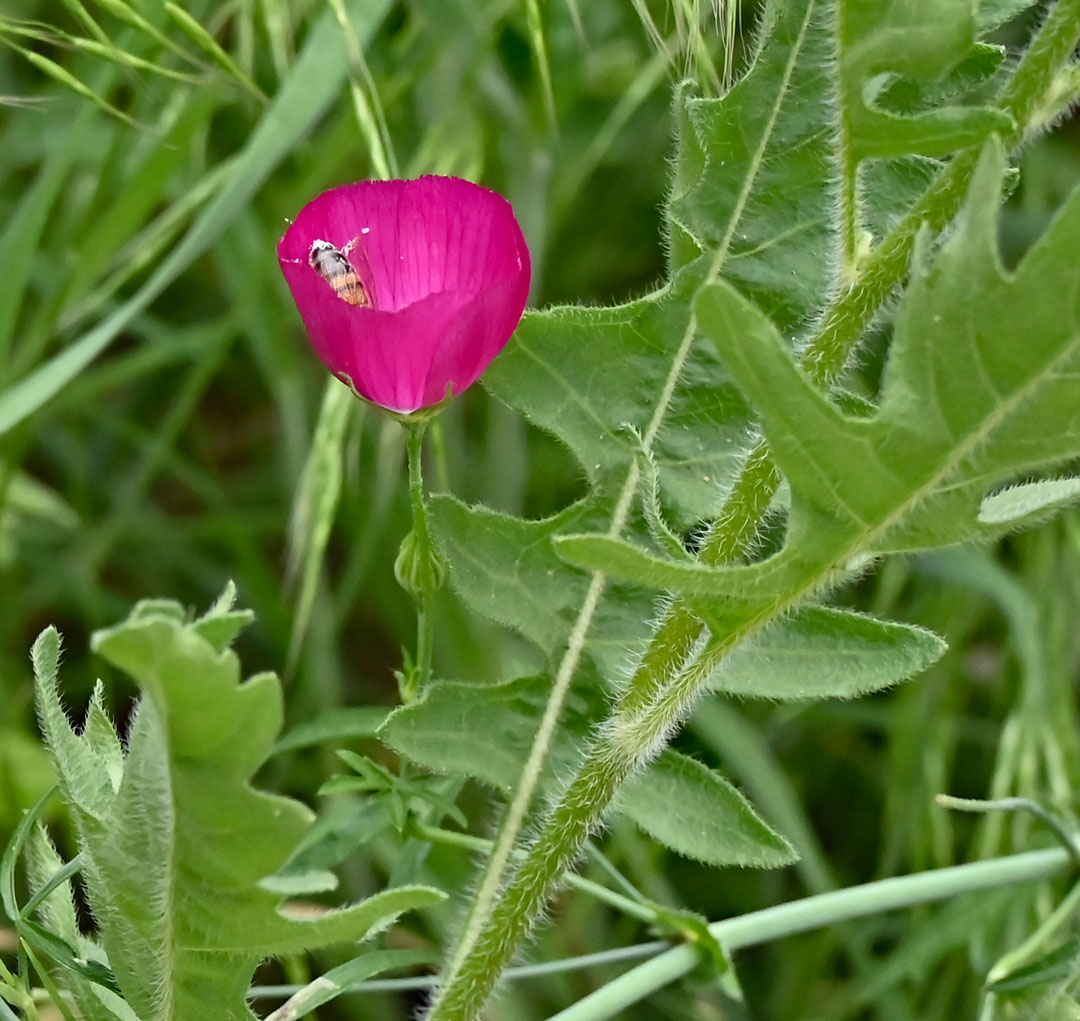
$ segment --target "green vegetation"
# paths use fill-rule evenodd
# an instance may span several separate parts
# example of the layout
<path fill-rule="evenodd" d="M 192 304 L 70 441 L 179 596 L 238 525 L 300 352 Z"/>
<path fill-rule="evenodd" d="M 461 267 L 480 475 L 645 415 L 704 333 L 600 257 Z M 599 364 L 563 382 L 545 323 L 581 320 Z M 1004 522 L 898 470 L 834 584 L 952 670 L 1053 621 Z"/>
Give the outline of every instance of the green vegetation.
<path fill-rule="evenodd" d="M 734 6 L 693 0 L 193 0 L 17 0 L 0 18 L 0 850 L 0 1019 L 67 1016 L 117 1021 L 251 1016 L 269 1016 L 356 1019 L 414 1017 L 439 971 L 451 980 L 433 1018 L 472 1018 L 530 926 L 534 940 L 486 1010 L 492 1021 L 688 1018 L 935 1020 L 1080 1017 L 1071 834 L 1080 775 L 1080 523 L 1075 465 L 1080 453 L 1080 141 L 1065 113 L 1079 93 L 1080 2 L 802 0 Z M 393 567 L 411 520 L 405 429 L 328 378 L 311 351 L 275 258 L 284 223 L 318 192 L 349 180 L 430 173 L 467 176 L 510 198 L 533 254 L 532 311 L 482 381 L 442 413 L 425 438 L 429 525 L 449 571 L 432 602 L 434 682 L 402 708 L 396 676 L 416 658 L 416 612 Z M 553 726 L 547 748 L 532 743 L 546 711 Z M 1010 802 L 940 804 L 938 794 Z"/>

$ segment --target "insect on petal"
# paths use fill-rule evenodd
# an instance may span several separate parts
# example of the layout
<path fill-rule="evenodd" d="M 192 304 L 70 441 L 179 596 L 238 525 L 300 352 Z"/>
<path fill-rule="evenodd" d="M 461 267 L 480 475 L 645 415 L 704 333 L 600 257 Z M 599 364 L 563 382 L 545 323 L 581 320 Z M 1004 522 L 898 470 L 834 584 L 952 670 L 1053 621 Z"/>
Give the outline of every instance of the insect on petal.
<path fill-rule="evenodd" d="M 407 414 L 442 402 L 449 392 L 456 396 L 473 384 L 505 345 L 521 317 L 529 289 L 531 267 L 527 246 L 509 203 L 497 194 L 460 178 L 429 176 L 413 180 L 366 181 L 331 189 L 311 201 L 290 224 L 278 247 L 279 262 L 317 355 L 336 376 L 347 379 L 361 396 L 393 411 Z"/>

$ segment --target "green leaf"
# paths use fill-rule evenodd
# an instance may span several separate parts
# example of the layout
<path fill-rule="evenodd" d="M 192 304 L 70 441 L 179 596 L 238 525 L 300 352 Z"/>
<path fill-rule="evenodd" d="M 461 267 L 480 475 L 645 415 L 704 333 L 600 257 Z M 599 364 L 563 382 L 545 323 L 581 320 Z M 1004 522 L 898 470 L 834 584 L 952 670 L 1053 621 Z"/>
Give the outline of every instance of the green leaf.
<path fill-rule="evenodd" d="M 479 614 L 518 631 L 551 657 L 560 653 L 588 584 L 588 576 L 570 568 L 557 556 L 551 540 L 560 533 L 602 524 L 603 518 L 592 501 L 574 504 L 554 517 L 531 522 L 482 507 L 468 507 L 450 496 L 435 496 L 430 503 L 430 521 L 433 535 L 450 566 L 449 585 Z M 612 676 L 623 667 L 629 654 L 648 632 L 644 623 L 651 615 L 651 599 L 639 593 L 616 588 L 610 591 L 593 622 L 587 647 L 603 676 Z"/>
<path fill-rule="evenodd" d="M 517 783 L 550 689 L 551 679 L 545 676 L 521 678 L 496 685 L 478 685 L 459 682 L 437 682 L 430 685 L 419 701 L 396 709 L 388 718 L 378 734 L 386 744 L 413 761 L 435 771 L 470 776 L 506 794 Z M 581 695 L 569 699 L 549 762 L 549 771 L 562 769 L 573 763 L 577 747 L 587 738 L 590 713 Z"/>
<path fill-rule="evenodd" d="M 825 3 L 798 1 L 771 5 L 763 22 L 761 44 L 746 75 L 721 99 L 695 97 L 685 85 L 676 94 L 675 113 L 677 128 L 674 179 L 667 210 L 671 270 L 682 267 L 706 250 L 723 252 L 722 274 L 774 315 L 781 328 L 799 323 L 815 312 L 829 284 L 831 268 L 821 254 L 831 246 L 831 205 L 828 183 L 833 175 L 829 83 L 821 69 L 831 66 L 834 47 Z"/>
<path fill-rule="evenodd" d="M 122 780 L 124 767 L 124 756 L 122 744 L 104 706 L 104 686 L 99 679 L 94 687 L 81 734 L 81 738 L 91 757 L 104 771 L 114 794 L 119 788 Z"/>
<path fill-rule="evenodd" d="M 415 950 L 380 950 L 367 953 L 334 968 L 319 977 L 290 997 L 288 1001 L 267 1017 L 265 1021 L 292 1021 L 331 1001 L 344 992 L 373 976 L 395 969 L 435 965 L 439 956 L 427 951 Z"/>
<path fill-rule="evenodd" d="M 411 760 L 436 771 L 468 775 L 506 794 L 518 782 L 551 685 L 547 677 L 532 677 L 492 686 L 449 682 L 434 682 L 420 701 L 394 711 L 379 734 L 388 745 Z M 790 847 L 755 815 L 752 808 L 733 787 L 706 767 L 667 750 L 626 789 L 614 807 L 656 839 L 680 854 L 718 865 L 740 864 L 773 867 L 794 861 Z M 600 705 L 591 708 L 580 693 L 570 696 L 546 769 L 548 782 L 574 765 L 587 741 L 591 721 Z"/>
<path fill-rule="evenodd" d="M 1018 528 L 1074 503 L 1080 496 L 1080 477 L 1043 480 L 1015 485 L 989 495 L 982 500 L 978 513 L 978 521 L 984 525 L 1010 528 Z"/>
<path fill-rule="evenodd" d="M 722 98 L 697 98 L 684 86 L 676 97 L 677 138 L 674 182 L 667 210 L 671 269 L 681 268 L 705 251 L 712 253 L 721 275 L 763 308 L 782 332 L 800 328 L 819 311 L 825 294 L 836 284 L 836 270 L 851 274 L 861 255 L 863 229 L 881 238 L 924 189 L 938 165 L 915 155 L 936 156 L 983 141 L 992 130 L 1007 131 L 1012 122 L 1000 111 L 968 102 L 963 90 L 933 89 L 954 68 L 956 82 L 970 90 L 985 81 L 1001 59 L 998 51 L 976 44 L 970 0 L 889 0 L 871 5 L 859 0 L 773 0 L 763 13 L 758 46 L 746 75 Z M 898 82 L 914 88 L 918 101 L 903 113 L 877 105 L 875 100 Z M 843 264 L 824 256 L 841 239 Z"/>
<path fill-rule="evenodd" d="M 727 781 L 704 765 L 682 754 L 667 749 L 642 773 L 628 782 L 616 797 L 615 807 L 656 840 L 682 855 L 716 866 L 734 865 L 758 868 L 774 868 L 791 864 L 799 858 L 789 843 L 762 821 L 744 797 Z"/>
<path fill-rule="evenodd" d="M 750 697 L 789 700 L 854 697 L 892 686 L 921 672 L 943 655 L 947 647 L 944 641 L 928 630 L 916 626 L 884 621 L 862 614 L 820 606 L 805 606 L 772 624 L 751 643 L 743 644 L 724 660 L 708 682 L 713 691 Z M 708 624 L 709 614 L 699 601 L 695 606 Z"/>
<path fill-rule="evenodd" d="M 29 918 L 21 917 L 18 928 L 20 938 L 27 948 L 31 949 L 63 970 L 72 981 L 79 982 L 84 981 L 100 985 L 114 993 L 118 992 L 115 979 L 108 967 L 95 960 L 85 958 L 71 943 Z"/>
<path fill-rule="evenodd" d="M 72 731 L 62 707 L 58 687 L 58 669 L 60 650 L 60 634 L 50 626 L 39 636 L 32 649 L 32 661 L 35 680 L 39 721 L 61 778 L 66 798 L 78 806 L 82 814 L 100 819 L 107 815 L 116 791 L 110 771 L 110 760 L 96 753 L 89 740 L 82 740 Z"/>
<path fill-rule="evenodd" d="M 1007 23 L 1035 5 L 1038 0 L 979 0 L 977 5 L 976 18 L 980 34 L 985 34 Z"/>
<path fill-rule="evenodd" d="M 208 642 L 217 652 L 221 652 L 229 646 L 238 633 L 254 621 L 254 613 L 248 610 L 233 610 L 236 594 L 235 584 L 230 581 L 221 595 L 203 616 L 194 621 L 192 625 L 193 630 Z"/>
<path fill-rule="evenodd" d="M 44 928 L 77 949 L 78 955 L 105 970 L 108 963 L 100 946 L 81 934 L 70 881 L 66 880 L 48 894 L 38 907 L 37 915 Z M 67 971 L 65 979 L 82 1016 L 107 1021 L 139 1021 L 131 1009 L 115 992 L 75 971 Z M 34 828 L 26 844 L 25 855 L 29 889 L 35 895 L 65 866 L 44 829 L 39 823 Z"/>
<path fill-rule="evenodd" d="M 1024 473 L 1040 472 L 1080 454 L 1080 404 L 1076 400 L 1075 376 L 1080 358 L 1080 312 L 1068 302 L 1080 283 L 1080 266 L 1071 251 L 1080 223 L 1080 191 L 1072 195 L 1048 231 L 1009 278 L 1000 267 L 996 247 L 996 214 L 1004 167 L 999 144 L 991 143 L 981 158 L 961 224 L 932 264 L 921 258 L 899 311 L 876 416 L 847 418 L 803 375 L 770 321 L 725 283 L 709 285 L 696 302 L 700 324 L 759 411 L 772 453 L 791 488 L 787 540 L 781 552 L 758 563 L 718 569 L 662 559 L 628 542 L 601 535 L 556 537 L 558 554 L 574 564 L 654 588 L 674 590 L 694 598 L 724 596 L 724 605 L 715 607 L 727 630 L 758 618 L 762 609 L 796 605 L 868 555 L 894 550 L 929 548 L 982 537 L 1029 510 L 1037 512 L 1075 497 L 1073 483 L 1048 481 L 1013 498 L 987 494 Z"/>
<path fill-rule="evenodd" d="M 260 881 L 282 867 L 308 829 L 312 814 L 296 801 L 252 789 L 249 779 L 265 760 L 281 722 L 281 693 L 276 677 L 263 673 L 241 683 L 238 657 L 205 638 L 206 620 L 234 620 L 229 591 L 209 617 L 190 624 L 179 606 L 153 602 L 140 604 L 125 623 L 93 635 L 93 646 L 109 661 L 132 676 L 144 692 L 129 730 L 119 786 L 111 782 L 116 753 L 102 721 L 77 736 L 63 714 L 56 686 L 57 633 L 47 630 L 34 648 L 41 725 L 58 764 L 63 789 L 78 828 L 88 894 L 117 983 L 132 1008 L 144 1019 L 197 1015 L 211 1001 L 221 1019 L 251 1019 L 244 997 L 251 974 L 259 959 L 330 943 L 362 939 L 393 921 L 401 912 L 440 900 L 443 894 L 426 886 L 390 889 L 358 904 L 312 918 L 292 916 Z"/>
<path fill-rule="evenodd" d="M 693 597 L 726 596 L 734 603 L 744 594 L 748 606 L 751 598 L 746 582 L 754 581 L 754 597 L 762 595 L 764 570 L 758 566 L 717 569 L 694 563 L 667 560 L 625 540 L 594 534 L 572 534 L 556 537 L 553 542 L 555 550 L 562 559 L 583 569 L 604 571 L 614 577 L 628 582 L 661 590 L 672 589 Z M 783 592 L 782 586 L 778 585 L 768 589 L 768 594 L 778 596 Z"/>
<path fill-rule="evenodd" d="M 265 878 L 259 882 L 263 888 L 284 896 L 307 896 L 336 890 L 339 884 L 337 876 L 328 870 L 314 869 L 303 872 L 291 872 L 285 871 Z"/>
<path fill-rule="evenodd" d="M 1080 411 L 1074 380 L 1080 347 L 1080 314 L 1068 301 L 1080 282 L 1080 266 L 1071 251 L 1080 222 L 1080 192 L 1075 192 L 1011 278 L 1000 268 L 996 247 L 996 213 L 1004 167 L 999 144 L 991 143 L 981 158 L 959 228 L 930 267 L 921 262 L 901 306 L 877 416 L 855 420 L 842 415 L 799 370 L 779 335 L 762 315 L 724 283 L 705 288 L 697 303 L 699 322 L 760 412 L 773 455 L 792 488 L 787 544 L 779 554 L 758 564 L 717 570 L 663 562 L 629 546 L 598 537 L 558 540 L 559 553 L 584 566 L 600 566 L 621 578 L 651 576 L 651 584 L 696 594 L 731 595 L 745 605 L 822 584 L 861 554 L 949 545 L 985 534 L 977 514 L 987 492 L 1023 473 L 1040 471 L 1080 454 Z"/>
<path fill-rule="evenodd" d="M 484 376 L 485 386 L 496 396 L 563 441 L 579 461 L 591 486 L 608 496 L 621 484 L 641 448 L 638 436 L 646 434 L 656 406 L 689 329 L 688 301 L 700 281 L 700 265 L 681 272 L 674 281 L 647 298 L 608 308 L 565 307 L 527 313 L 510 342 Z M 724 385 L 724 372 L 715 355 L 702 345 L 693 345 L 653 449 L 662 493 L 684 526 L 715 513 L 720 501 L 720 484 L 730 476 L 744 443 L 747 411 L 737 391 Z"/>
<path fill-rule="evenodd" d="M 1080 936 L 1073 936 L 1057 947 L 1033 961 L 1011 972 L 1007 975 L 987 985 L 988 990 L 995 993 L 1013 993 L 1064 981 L 1075 974 L 1077 960 L 1080 955 Z"/>
<path fill-rule="evenodd" d="M 80 938 L 80 931 L 70 882 L 65 881 L 43 899 L 37 909 L 38 918 L 47 928 L 73 944 Z M 25 853 L 28 884 L 31 894 L 36 894 L 64 864 L 42 825 L 38 823 L 33 828 L 25 844 Z"/>
<path fill-rule="evenodd" d="M 360 738 L 374 738 L 390 711 L 389 707 L 375 706 L 356 706 L 329 710 L 313 719 L 298 724 L 280 737 L 274 746 L 272 754 L 278 754 L 314 745 Z"/>
<path fill-rule="evenodd" d="M 1009 117 L 995 108 L 972 106 L 947 106 L 901 117 L 877 107 L 872 98 L 874 81 L 891 74 L 932 81 L 941 78 L 974 50 L 975 24 L 971 0 L 891 0 L 882 4 L 868 4 L 863 0 L 837 0 L 839 32 L 837 60 L 843 142 L 848 164 L 842 171 L 853 176 L 859 160 L 915 154 L 936 156 L 982 142 L 993 131 L 1007 132 L 1013 127 Z"/>

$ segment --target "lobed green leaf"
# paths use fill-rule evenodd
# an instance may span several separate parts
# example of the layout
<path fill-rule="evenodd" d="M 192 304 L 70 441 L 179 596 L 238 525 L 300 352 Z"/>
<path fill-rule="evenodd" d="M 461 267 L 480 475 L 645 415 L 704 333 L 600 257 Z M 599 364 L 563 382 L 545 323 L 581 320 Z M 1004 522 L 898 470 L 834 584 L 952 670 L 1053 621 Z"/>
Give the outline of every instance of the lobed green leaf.
<path fill-rule="evenodd" d="M 281 723 L 281 693 L 276 677 L 263 673 L 241 683 L 238 657 L 223 644 L 246 618 L 231 609 L 231 588 L 202 619 L 189 623 L 180 606 L 153 601 L 138 605 L 127 622 L 93 635 L 93 648 L 134 678 L 143 692 L 127 737 L 126 753 L 120 761 L 118 740 L 101 707 L 98 689 L 82 734 L 74 733 L 61 707 L 55 678 L 59 639 L 51 629 L 34 646 L 40 717 L 78 830 L 89 899 L 100 926 L 103 946 L 125 1000 L 142 1019 L 195 1016 L 211 1001 L 221 1018 L 251 1018 L 244 999 L 252 970 L 261 958 L 340 941 L 362 939 L 393 921 L 401 912 L 440 900 L 443 894 L 426 886 L 390 889 L 354 906 L 302 919 L 281 906 L 281 896 L 260 883 L 285 865 L 309 827 L 312 813 L 296 801 L 252 789 L 249 779 L 267 758 Z"/>

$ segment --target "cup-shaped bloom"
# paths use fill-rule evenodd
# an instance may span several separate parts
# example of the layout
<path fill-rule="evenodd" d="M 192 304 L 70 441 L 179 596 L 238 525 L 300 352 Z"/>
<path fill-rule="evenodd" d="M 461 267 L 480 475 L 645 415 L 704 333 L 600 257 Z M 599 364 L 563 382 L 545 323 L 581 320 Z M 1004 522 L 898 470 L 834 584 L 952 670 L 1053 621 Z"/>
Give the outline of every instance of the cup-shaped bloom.
<path fill-rule="evenodd" d="M 279 262 L 315 350 L 325 365 L 363 398 L 397 413 L 409 414 L 460 393 L 475 382 L 506 343 L 520 319 L 528 293 L 531 269 L 528 249 L 509 203 L 496 193 L 459 178 L 428 176 L 413 180 L 365 181 L 325 191 L 303 208 L 278 245 Z"/>

